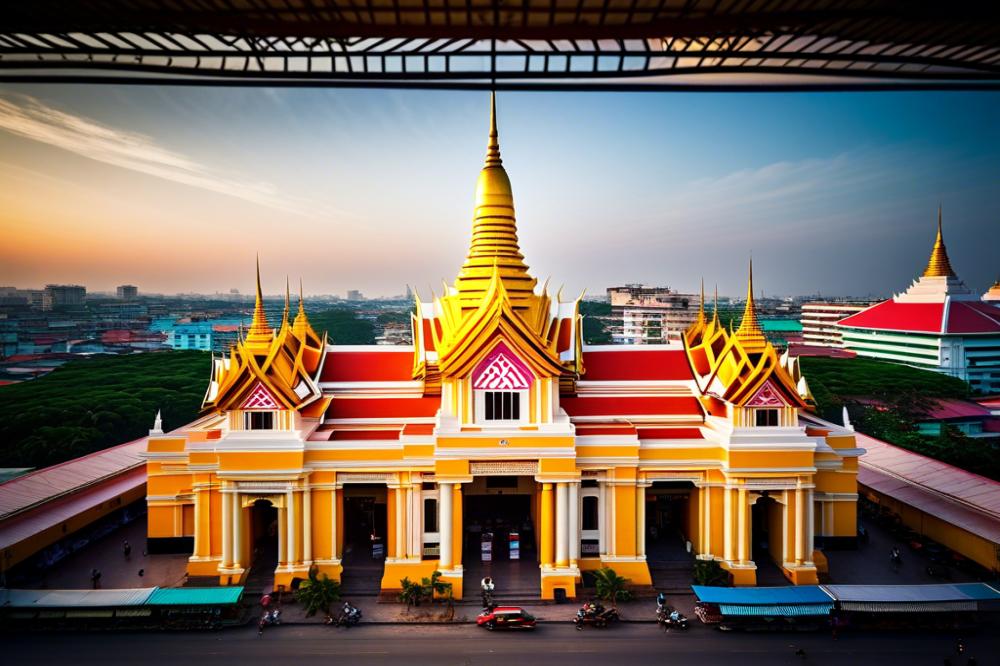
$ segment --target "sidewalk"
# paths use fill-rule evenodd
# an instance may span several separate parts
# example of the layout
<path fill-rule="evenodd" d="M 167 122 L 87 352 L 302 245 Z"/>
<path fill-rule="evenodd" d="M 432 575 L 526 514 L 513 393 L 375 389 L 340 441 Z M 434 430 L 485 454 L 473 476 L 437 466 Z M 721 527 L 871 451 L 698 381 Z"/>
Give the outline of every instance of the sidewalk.
<path fill-rule="evenodd" d="M 380 603 L 371 597 L 356 598 L 344 597 L 363 612 L 363 623 L 370 624 L 473 624 L 482 609 L 478 601 L 467 602 L 463 601 L 454 604 L 454 616 L 450 619 L 446 603 L 440 602 L 427 606 L 413 607 L 408 610 L 404 604 L 394 603 Z M 585 600 L 582 596 L 579 601 L 562 604 L 543 602 L 516 604 L 534 616 L 541 623 L 571 622 L 579 606 Z M 656 603 L 652 598 L 628 602 L 619 602 L 618 607 L 623 622 L 636 623 L 654 623 Z M 319 614 L 310 618 L 306 617 L 303 608 L 287 595 L 282 604 L 282 624 L 321 624 L 325 618 Z M 690 618 L 694 617 L 693 612 L 695 600 L 693 595 L 668 595 L 668 602 Z M 332 609 L 336 615 L 343 601 L 333 604 Z M 259 614 L 259 607 L 254 606 L 254 614 Z"/>

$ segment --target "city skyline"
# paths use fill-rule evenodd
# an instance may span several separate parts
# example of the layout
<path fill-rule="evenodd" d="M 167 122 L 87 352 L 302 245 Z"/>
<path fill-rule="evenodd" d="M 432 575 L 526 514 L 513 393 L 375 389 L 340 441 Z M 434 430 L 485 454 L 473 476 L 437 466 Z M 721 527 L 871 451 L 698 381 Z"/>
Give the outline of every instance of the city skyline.
<path fill-rule="evenodd" d="M 111 291 L 124 280 L 149 293 L 251 292 L 254 255 L 260 251 L 265 291 L 277 293 L 286 274 L 304 280 L 308 295 L 359 290 L 370 296 L 395 295 L 410 285 L 425 298 L 454 276 L 469 243 L 474 179 L 485 149 L 486 96 L 481 93 L 364 91 L 87 89 L 10 86 L 0 89 L 0 218 L 8 240 L 0 251 L 0 284 L 80 283 L 95 291 Z M 514 189 L 522 247 L 534 275 L 567 285 L 565 293 L 599 295 L 609 286 L 640 281 L 693 293 L 702 277 L 726 295 L 745 291 L 746 259 L 754 253 L 757 290 L 776 295 L 869 295 L 901 292 L 919 274 L 931 247 L 938 204 L 944 205 L 945 238 L 957 271 L 974 291 L 984 291 L 1000 270 L 1000 249 L 985 242 L 1000 215 L 992 190 L 1000 179 L 1000 129 L 988 119 L 1000 96 L 993 93 L 854 94 L 729 96 L 504 93 L 499 96 L 500 142 Z"/>

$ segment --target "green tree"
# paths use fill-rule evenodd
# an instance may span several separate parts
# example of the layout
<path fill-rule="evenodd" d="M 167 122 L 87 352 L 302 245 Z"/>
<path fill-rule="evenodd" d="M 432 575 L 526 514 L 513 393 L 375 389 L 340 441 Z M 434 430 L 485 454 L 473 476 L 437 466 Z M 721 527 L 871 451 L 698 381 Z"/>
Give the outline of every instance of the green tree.
<path fill-rule="evenodd" d="M 711 560 L 696 560 L 694 565 L 693 574 L 693 581 L 695 585 L 710 586 L 725 586 L 728 582 L 728 574 L 717 561 Z"/>
<path fill-rule="evenodd" d="M 598 599 L 611 603 L 613 607 L 617 608 L 617 601 L 627 601 L 632 598 L 632 593 L 628 590 L 628 586 L 631 581 L 627 578 L 619 576 L 614 570 L 608 567 L 602 567 L 594 572 L 594 576 L 596 589 L 596 595 Z"/>
<path fill-rule="evenodd" d="M 303 605 L 307 617 L 312 617 L 319 611 L 323 611 L 325 617 L 330 614 L 330 606 L 341 598 L 339 582 L 329 578 L 325 573 L 319 576 L 317 567 L 311 567 L 307 579 L 301 583 L 295 595 L 297 601 Z"/>

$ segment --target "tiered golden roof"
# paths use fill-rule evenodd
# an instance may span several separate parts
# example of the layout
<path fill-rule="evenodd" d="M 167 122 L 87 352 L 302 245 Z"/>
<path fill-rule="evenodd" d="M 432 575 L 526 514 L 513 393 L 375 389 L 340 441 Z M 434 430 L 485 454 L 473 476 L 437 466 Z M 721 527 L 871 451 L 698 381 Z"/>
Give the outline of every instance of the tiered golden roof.
<path fill-rule="evenodd" d="M 710 401 L 713 397 L 738 405 L 746 404 L 769 380 L 791 406 L 807 407 L 808 388 L 794 361 L 779 357 L 772 344 L 767 341 L 760 326 L 752 296 L 752 263 L 748 285 L 748 298 L 740 328 L 729 334 L 718 320 L 717 294 L 715 312 L 711 321 L 704 325 L 697 321 L 688 328 L 683 337 L 692 369 L 702 391 Z"/>
<path fill-rule="evenodd" d="M 938 217 L 938 223 L 937 234 L 927 266 L 922 277 L 957 277 L 950 263 L 949 259 L 943 239 L 942 228 L 942 210 L 939 206 Z"/>
<path fill-rule="evenodd" d="M 203 410 L 220 412 L 239 408 L 258 383 L 264 386 L 285 409 L 299 409 L 322 395 L 316 383 L 326 341 L 313 330 L 306 317 L 301 293 L 298 313 L 293 324 L 288 323 L 290 300 L 286 281 L 286 302 L 281 324 L 277 331 L 270 327 L 264 310 L 258 260 L 255 309 L 250 329 L 246 336 L 231 347 L 228 357 L 214 359 L 212 378 L 203 406 Z"/>
<path fill-rule="evenodd" d="M 560 294 L 553 301 L 544 285 L 540 293 L 535 293 L 536 280 L 529 272 L 518 244 L 512 190 L 501 160 L 496 119 L 496 101 L 492 95 L 489 136 L 485 163 L 477 182 L 473 230 L 469 253 L 452 287 L 445 285 L 445 294 L 435 299 L 435 321 L 430 327 L 430 336 L 438 356 L 436 363 L 425 363 L 418 349 L 415 357 L 414 378 L 424 379 L 426 389 L 434 392 L 441 376 L 458 376 L 470 370 L 470 360 L 480 357 L 499 331 L 504 340 L 517 348 L 525 360 L 539 376 L 572 375 L 580 369 L 579 353 L 575 361 L 563 363 L 559 358 L 558 346 L 562 322 L 553 316 L 553 306 L 560 302 Z M 421 306 L 417 298 L 417 323 L 425 321 Z M 578 309 L 573 316 L 579 330 Z"/>
<path fill-rule="evenodd" d="M 467 310 L 476 309 L 486 292 L 495 265 L 498 270 L 515 309 L 531 308 L 536 281 L 530 274 L 519 247 L 512 190 L 509 178 L 502 164 L 498 139 L 495 93 L 491 97 L 490 129 L 485 164 L 479 175 L 476 188 L 474 217 L 471 243 L 468 255 L 454 284 L 463 308 Z"/>

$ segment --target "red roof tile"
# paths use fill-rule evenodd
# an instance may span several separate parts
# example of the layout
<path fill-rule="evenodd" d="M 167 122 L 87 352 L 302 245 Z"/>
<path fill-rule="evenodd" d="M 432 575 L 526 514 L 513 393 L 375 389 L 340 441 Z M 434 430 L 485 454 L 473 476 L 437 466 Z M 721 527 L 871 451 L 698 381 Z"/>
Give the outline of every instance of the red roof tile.
<path fill-rule="evenodd" d="M 337 419 L 396 418 L 400 419 L 426 417 L 434 417 L 440 405 L 440 399 L 436 397 L 406 398 L 387 398 L 383 397 L 361 398 L 351 398 L 335 397 L 331 401 L 326 413 L 326 419 Z"/>
<path fill-rule="evenodd" d="M 660 381 L 693 379 L 684 348 L 677 348 L 641 350 L 627 349 L 615 349 L 611 347 L 592 347 L 583 352 L 585 372 L 582 379 L 588 381 Z"/>
<path fill-rule="evenodd" d="M 392 381 L 412 381 L 413 351 L 381 350 L 374 345 L 372 351 L 339 350 L 335 347 L 328 348 L 320 380 L 322 382 L 369 382 Z"/>
<path fill-rule="evenodd" d="M 702 418 L 702 411 L 697 399 L 690 397 L 645 396 L 641 397 L 625 396 L 619 397 L 592 397 L 560 398 L 560 404 L 570 416 L 619 416 L 642 415 L 688 415 L 694 418 Z"/>
<path fill-rule="evenodd" d="M 937 399 L 932 402 L 923 417 L 937 420 L 952 419 L 956 418 L 987 417 L 991 417 L 991 412 L 988 408 L 974 402 L 955 399 Z"/>
<path fill-rule="evenodd" d="M 948 333 L 1000 333 L 1000 308 L 981 302 L 953 302 L 949 311 L 948 328 Z"/>
<path fill-rule="evenodd" d="M 940 333 L 942 326 L 943 303 L 900 303 L 889 299 L 839 321 L 839 325 L 859 328 L 931 333 Z"/>
<path fill-rule="evenodd" d="M 704 436 L 700 428 L 692 427 L 680 427 L 676 428 L 641 428 L 638 436 L 642 439 L 704 439 Z"/>

